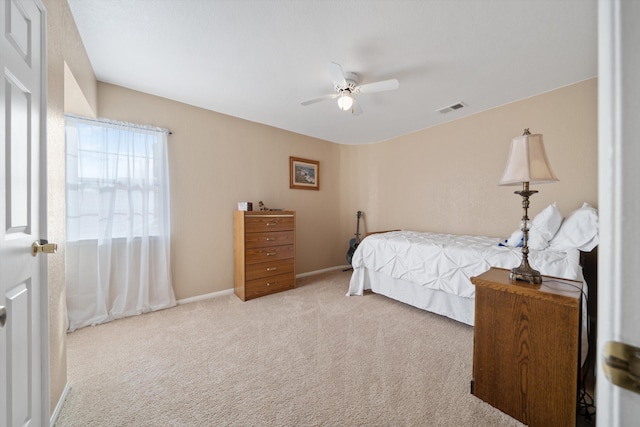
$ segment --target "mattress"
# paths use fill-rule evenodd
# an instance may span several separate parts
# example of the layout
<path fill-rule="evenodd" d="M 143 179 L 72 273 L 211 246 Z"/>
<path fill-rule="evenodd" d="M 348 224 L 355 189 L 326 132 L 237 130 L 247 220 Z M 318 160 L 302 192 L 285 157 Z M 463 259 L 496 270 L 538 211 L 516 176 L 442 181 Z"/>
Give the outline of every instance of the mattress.
<path fill-rule="evenodd" d="M 496 267 L 510 269 L 519 265 L 522 258 L 521 248 L 500 246 L 501 238 L 410 231 L 399 231 L 369 235 L 361 242 L 354 253 L 352 263 L 354 270 L 350 283 L 348 295 L 362 295 L 365 288 L 365 281 L 361 280 L 359 269 L 365 268 L 388 277 L 412 283 L 430 290 L 436 290 L 464 298 L 474 298 L 475 288 L 470 281 L 471 277 L 480 275 L 492 267 Z M 571 249 L 566 252 L 541 251 L 529 250 L 529 264 L 544 275 L 584 282 L 580 260 L 580 255 L 578 249 Z"/>

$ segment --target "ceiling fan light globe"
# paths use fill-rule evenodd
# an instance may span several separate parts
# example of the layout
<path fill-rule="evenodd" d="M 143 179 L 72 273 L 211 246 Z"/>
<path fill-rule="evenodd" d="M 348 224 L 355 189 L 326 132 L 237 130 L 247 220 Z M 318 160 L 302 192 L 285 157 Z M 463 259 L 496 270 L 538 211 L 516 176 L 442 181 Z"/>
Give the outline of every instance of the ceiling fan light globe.
<path fill-rule="evenodd" d="M 344 111 L 348 111 L 352 108 L 353 104 L 353 100 L 352 96 L 348 93 L 343 92 L 339 98 L 338 99 L 338 105 L 340 109 Z"/>

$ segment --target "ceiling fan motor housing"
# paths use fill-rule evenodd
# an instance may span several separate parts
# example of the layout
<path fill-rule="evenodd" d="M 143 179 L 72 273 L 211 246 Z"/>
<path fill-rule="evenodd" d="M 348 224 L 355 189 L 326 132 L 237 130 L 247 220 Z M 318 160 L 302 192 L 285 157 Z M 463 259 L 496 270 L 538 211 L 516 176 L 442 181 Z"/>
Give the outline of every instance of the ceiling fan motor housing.
<path fill-rule="evenodd" d="M 334 82 L 335 86 L 335 90 L 339 93 L 343 91 L 347 91 L 351 93 L 356 93 L 356 88 L 358 84 L 358 76 L 354 73 L 348 72 L 344 72 L 345 81 L 346 85 L 340 84 L 343 82 Z"/>

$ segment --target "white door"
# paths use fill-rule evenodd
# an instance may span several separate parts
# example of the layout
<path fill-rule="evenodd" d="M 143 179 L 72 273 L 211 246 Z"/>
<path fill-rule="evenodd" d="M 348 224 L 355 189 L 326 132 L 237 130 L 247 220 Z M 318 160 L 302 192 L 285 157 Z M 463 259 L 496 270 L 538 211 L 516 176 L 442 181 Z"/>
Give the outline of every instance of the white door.
<path fill-rule="evenodd" d="M 640 72 L 640 25 L 640 0 L 600 0 L 599 5 L 599 193 L 600 233 L 598 295 L 598 324 L 596 409 L 597 425 L 619 427 L 640 425 L 640 379 L 633 376 L 640 376 L 640 356 L 640 228 L 637 223 L 640 218 Z"/>
<path fill-rule="evenodd" d="M 46 256 L 32 256 L 32 244 L 46 233 L 45 136 L 46 116 L 45 11 L 39 0 L 1 0 L 0 6 L 0 130 L 0 303 L 3 326 L 0 330 L 0 426 L 49 426 L 49 378 Z"/>

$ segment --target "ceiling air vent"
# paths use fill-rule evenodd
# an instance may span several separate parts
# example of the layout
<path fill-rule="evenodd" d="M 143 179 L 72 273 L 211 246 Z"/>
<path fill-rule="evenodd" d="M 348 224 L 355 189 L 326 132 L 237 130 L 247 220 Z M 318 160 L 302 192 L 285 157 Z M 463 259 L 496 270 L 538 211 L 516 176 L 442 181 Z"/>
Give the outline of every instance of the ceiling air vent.
<path fill-rule="evenodd" d="M 467 106 L 464 102 L 459 102 L 455 104 L 436 110 L 442 114 L 448 113 L 453 111 L 458 110 Z"/>

